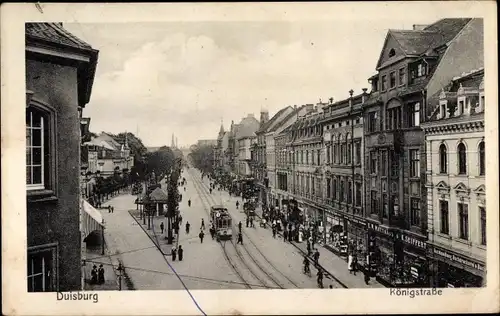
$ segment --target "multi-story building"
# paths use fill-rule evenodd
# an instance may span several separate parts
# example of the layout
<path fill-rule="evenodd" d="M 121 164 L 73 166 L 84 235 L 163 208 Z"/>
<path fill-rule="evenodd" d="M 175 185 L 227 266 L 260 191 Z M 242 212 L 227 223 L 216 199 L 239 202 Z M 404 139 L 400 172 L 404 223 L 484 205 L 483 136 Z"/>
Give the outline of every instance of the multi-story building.
<path fill-rule="evenodd" d="M 278 179 L 278 187 L 284 186 L 288 194 L 293 200 L 293 209 L 298 210 L 298 214 L 306 225 L 314 222 L 323 227 L 322 205 L 323 201 L 322 186 L 322 139 L 322 135 L 323 131 L 319 123 L 323 116 L 321 105 L 307 104 L 305 107 L 305 115 L 301 116 L 283 132 L 287 134 L 285 146 L 281 153 L 277 153 L 285 163 L 287 168 L 286 175 L 287 185 L 283 184 L 281 179 Z"/>
<path fill-rule="evenodd" d="M 248 158 L 240 159 L 240 151 L 239 147 L 241 138 L 251 138 L 255 137 L 255 133 L 258 129 L 260 124 L 253 114 L 248 114 L 247 117 L 243 118 L 239 124 L 235 124 L 232 120 L 228 138 L 228 147 L 226 151 L 227 159 L 231 169 L 232 177 L 235 178 L 241 177 L 240 171 L 244 171 L 245 175 L 250 175 L 249 165 L 248 164 L 250 160 L 250 144 L 248 144 Z M 242 146 L 248 143 L 246 142 L 242 142 Z M 244 153 L 241 157 L 247 157 Z"/>
<path fill-rule="evenodd" d="M 323 162 L 324 169 L 325 227 L 324 241 L 326 246 L 335 252 L 344 255 L 348 252 L 356 254 L 360 265 L 365 265 L 366 247 L 366 222 L 363 210 L 364 201 L 363 186 L 363 172 L 364 168 L 363 149 L 363 105 L 369 96 L 366 92 L 367 89 L 363 89 L 363 93 L 353 96 L 354 91 L 350 90 L 350 98 L 333 103 L 333 98 L 331 103 L 323 107 L 324 116 L 321 122 L 323 131 L 324 153 L 325 158 Z"/>
<path fill-rule="evenodd" d="M 279 127 L 287 117 L 291 113 L 295 110 L 289 106 L 278 111 L 270 120 L 269 115 L 267 110 L 261 111 L 260 124 L 260 128 L 256 132 L 257 140 L 252 149 L 252 171 L 259 194 L 259 200 L 262 201 L 263 205 L 268 205 L 268 200 L 269 180 L 267 166 L 268 157 L 267 156 L 268 152 L 267 147 L 267 141 L 269 137 L 266 136 L 268 132 Z"/>
<path fill-rule="evenodd" d="M 224 127 L 221 121 L 221 124 L 219 132 L 217 139 L 217 143 L 214 149 L 214 166 L 215 172 L 220 176 L 223 172 L 225 164 L 225 157 L 224 153 L 227 148 L 227 142 L 229 134 L 229 133 L 224 131 Z"/>
<path fill-rule="evenodd" d="M 82 111 L 90 98 L 98 57 L 98 51 L 65 30 L 61 23 L 25 23 L 26 79 L 26 184 L 27 208 L 27 292 L 82 290 L 81 257 L 81 240 L 86 237 L 80 234 L 80 157 Z"/>
<path fill-rule="evenodd" d="M 415 27 L 411 30 L 389 30 L 386 37 L 377 65 L 377 74 L 371 77 L 372 89 L 370 99 L 364 103 L 365 172 L 364 176 L 366 200 L 365 207 L 368 230 L 368 237 L 374 250 L 370 260 L 378 265 L 376 269 L 378 279 L 389 284 L 426 285 L 426 266 L 427 214 L 421 197 L 426 195 L 425 178 L 425 156 L 424 135 L 420 125 L 426 114 L 428 98 L 436 93 L 454 77 L 464 71 L 478 67 L 483 63 L 482 43 L 483 39 L 482 19 L 443 19 L 431 25 Z"/>
<path fill-rule="evenodd" d="M 451 84 L 440 92 L 438 100 L 432 100 L 428 105 L 431 110 L 430 119 L 421 125 L 425 133 L 427 165 L 426 176 L 427 182 L 427 202 L 429 235 L 428 246 L 428 256 L 431 262 L 430 267 L 431 285 L 435 287 L 479 287 L 485 284 L 486 236 L 485 168 L 484 111 L 485 107 L 484 90 L 484 71 L 480 69 L 462 75 L 452 80 Z"/>
<path fill-rule="evenodd" d="M 134 158 L 129 148 L 127 137 L 125 137 L 122 144 L 109 134 L 103 132 L 97 137 L 93 138 L 90 142 L 86 142 L 82 148 L 84 155 L 88 155 L 88 165 L 89 169 L 86 171 L 94 174 L 99 172 L 101 176 L 106 177 L 113 175 L 117 169 L 121 172 L 125 170 L 130 170 L 134 164 Z M 97 166 L 97 170 L 92 169 Z"/>

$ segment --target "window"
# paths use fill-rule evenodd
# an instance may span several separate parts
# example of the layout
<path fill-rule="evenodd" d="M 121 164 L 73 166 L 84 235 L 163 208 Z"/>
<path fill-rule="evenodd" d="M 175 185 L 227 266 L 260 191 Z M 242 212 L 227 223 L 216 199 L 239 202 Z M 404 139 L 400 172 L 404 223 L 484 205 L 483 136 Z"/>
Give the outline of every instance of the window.
<path fill-rule="evenodd" d="M 458 203 L 457 206 L 458 206 L 459 222 L 459 236 L 461 239 L 468 240 L 468 228 L 469 230 L 468 223 L 468 205 L 463 203 Z"/>
<path fill-rule="evenodd" d="M 396 72 L 394 71 L 395 72 L 391 72 L 389 76 L 390 76 L 390 88 L 394 88 L 396 85 Z"/>
<path fill-rule="evenodd" d="M 337 153 L 338 148 L 337 144 L 334 144 L 333 147 L 333 162 L 336 163 L 338 162 Z"/>
<path fill-rule="evenodd" d="M 415 127 L 420 125 L 420 103 L 418 102 L 416 103 L 414 103 L 409 106 L 409 111 L 408 126 L 411 127 Z"/>
<path fill-rule="evenodd" d="M 345 195 L 344 188 L 344 180 L 342 179 L 340 179 L 340 188 L 339 197 L 339 201 L 342 202 L 344 201 L 344 196 L 345 198 L 344 193 Z"/>
<path fill-rule="evenodd" d="M 388 218 L 389 216 L 389 212 L 388 199 L 387 194 L 382 194 L 382 207 L 383 205 L 382 213 L 382 217 L 384 218 Z"/>
<path fill-rule="evenodd" d="M 337 200 L 337 181 L 335 178 L 333 181 L 333 199 L 336 200 Z"/>
<path fill-rule="evenodd" d="M 356 142 L 355 145 L 355 162 L 356 164 L 360 164 L 361 160 L 361 144 L 360 142 Z"/>
<path fill-rule="evenodd" d="M 418 198 L 410 198 L 410 204 L 411 202 L 410 209 L 410 217 L 411 225 L 414 226 L 420 226 L 420 199 Z"/>
<path fill-rule="evenodd" d="M 420 177 L 420 163 L 419 156 L 420 154 L 418 149 L 411 149 L 413 150 L 409 150 L 410 158 L 410 177 Z"/>
<path fill-rule="evenodd" d="M 381 86 L 383 92 L 384 91 L 387 89 L 387 76 L 385 75 L 381 77 L 383 78 L 381 80 L 382 88 Z"/>
<path fill-rule="evenodd" d="M 486 214 L 485 207 L 481 207 L 480 205 L 479 209 L 480 217 L 480 225 L 481 241 L 481 245 L 486 245 Z"/>
<path fill-rule="evenodd" d="M 371 205 L 370 210 L 371 214 L 377 214 L 378 212 L 378 204 L 377 195 L 377 191 L 371 191 Z"/>
<path fill-rule="evenodd" d="M 442 174 L 446 174 L 447 172 L 447 150 L 445 145 L 443 144 L 441 144 L 439 148 L 439 156 L 440 166 L 439 166 L 441 175 Z"/>
<path fill-rule="evenodd" d="M 317 153 L 317 165 L 320 165 L 321 163 L 321 152 L 318 148 Z"/>
<path fill-rule="evenodd" d="M 315 179 L 313 176 L 311 179 L 311 187 L 312 195 L 315 195 Z"/>
<path fill-rule="evenodd" d="M 330 199 L 331 197 L 331 179 L 327 179 L 327 198 Z"/>
<path fill-rule="evenodd" d="M 46 122 L 41 112 L 32 108 L 28 108 L 26 114 L 26 182 L 28 190 L 39 189 L 45 189 L 45 182 L 47 174 L 45 159 L 48 151 Z"/>
<path fill-rule="evenodd" d="M 465 145 L 462 143 L 461 142 L 458 146 L 457 150 L 458 152 L 459 174 L 466 174 L 467 170 L 466 151 Z"/>
<path fill-rule="evenodd" d="M 331 156 L 330 158 L 331 152 L 331 146 L 327 146 L 327 151 L 326 160 L 328 165 L 330 162 L 330 160 Z"/>
<path fill-rule="evenodd" d="M 362 193 L 361 190 L 361 183 L 355 183 L 355 191 L 356 189 L 355 196 L 355 205 L 359 207 L 360 206 L 361 206 Z"/>
<path fill-rule="evenodd" d="M 305 155 L 305 163 L 308 164 L 309 164 L 309 159 L 310 161 L 309 156 L 309 152 L 310 151 L 306 150 Z"/>
<path fill-rule="evenodd" d="M 378 130 L 377 125 L 377 112 L 369 112 L 368 115 L 368 131 L 370 132 L 374 132 Z"/>
<path fill-rule="evenodd" d="M 440 222 L 440 233 L 448 235 L 449 233 L 449 216 L 448 201 L 442 200 L 439 201 Z"/>
<path fill-rule="evenodd" d="M 372 151 L 371 153 L 370 151 L 370 173 L 376 175 L 377 173 L 377 152 Z"/>
<path fill-rule="evenodd" d="M 405 83 L 405 70 L 404 68 L 400 68 L 398 73 L 399 81 L 399 85 L 404 85 Z"/>
<path fill-rule="evenodd" d="M 401 107 L 395 107 L 387 110 L 386 127 L 387 130 L 391 130 L 398 129 L 401 127 Z"/>
<path fill-rule="evenodd" d="M 352 197 L 352 182 L 349 181 L 348 183 L 347 194 L 347 203 L 349 204 L 353 204 Z"/>
<path fill-rule="evenodd" d="M 419 77 L 424 76 L 428 73 L 426 71 L 427 69 L 426 64 L 422 63 L 420 64 L 418 64 L 417 71 L 417 76 Z"/>
<path fill-rule="evenodd" d="M 45 250 L 43 251 L 28 253 L 27 264 L 27 278 L 28 292 L 46 292 L 54 290 L 53 273 L 54 273 L 53 269 L 54 265 L 53 258 L 53 250 Z"/>
<path fill-rule="evenodd" d="M 458 115 L 462 115 L 464 112 L 464 100 L 460 100 L 458 103 Z"/>
<path fill-rule="evenodd" d="M 382 151 L 381 154 L 380 164 L 381 168 L 381 176 L 387 176 L 387 151 Z"/>
<path fill-rule="evenodd" d="M 391 57 L 395 56 L 395 51 L 396 50 L 392 49 L 389 51 L 389 55 L 387 56 Z"/>
<path fill-rule="evenodd" d="M 479 175 L 485 175 L 485 144 L 483 140 L 479 145 Z"/>
<path fill-rule="evenodd" d="M 446 110 L 447 102 L 442 102 L 440 105 L 440 118 L 442 119 L 446 118 Z"/>
<path fill-rule="evenodd" d="M 378 90 L 378 82 L 377 78 L 373 78 L 371 83 L 372 87 L 372 91 L 375 92 L 379 91 Z"/>
<path fill-rule="evenodd" d="M 345 144 L 343 144 L 345 143 L 341 144 L 341 156 L 340 163 L 343 164 L 345 163 L 345 155 L 346 151 L 345 148 Z"/>

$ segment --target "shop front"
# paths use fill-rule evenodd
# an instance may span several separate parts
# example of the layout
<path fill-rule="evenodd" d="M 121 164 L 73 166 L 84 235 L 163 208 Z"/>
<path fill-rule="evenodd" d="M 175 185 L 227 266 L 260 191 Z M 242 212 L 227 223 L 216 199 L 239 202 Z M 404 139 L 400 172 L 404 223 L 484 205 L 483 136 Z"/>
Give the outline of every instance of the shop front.
<path fill-rule="evenodd" d="M 406 231 L 372 222 L 369 222 L 367 226 L 368 230 L 368 239 L 373 241 L 367 247 L 369 256 L 365 259 L 370 263 L 372 275 L 376 275 L 377 280 L 386 286 L 393 287 L 428 287 L 427 275 L 426 248 L 426 242 L 425 237 Z"/>
<path fill-rule="evenodd" d="M 365 264 L 366 250 L 366 222 L 364 218 L 361 218 L 325 211 L 325 232 L 324 236 L 325 240 L 325 246 L 339 255 L 344 256 L 351 254 L 355 255 L 358 259 L 358 263 L 362 268 Z"/>
<path fill-rule="evenodd" d="M 432 286 L 437 287 L 459 288 L 462 287 L 481 287 L 485 286 L 485 262 L 456 252 L 437 245 L 429 245 L 429 249 L 428 253 L 431 261 L 430 269 L 431 269 Z"/>

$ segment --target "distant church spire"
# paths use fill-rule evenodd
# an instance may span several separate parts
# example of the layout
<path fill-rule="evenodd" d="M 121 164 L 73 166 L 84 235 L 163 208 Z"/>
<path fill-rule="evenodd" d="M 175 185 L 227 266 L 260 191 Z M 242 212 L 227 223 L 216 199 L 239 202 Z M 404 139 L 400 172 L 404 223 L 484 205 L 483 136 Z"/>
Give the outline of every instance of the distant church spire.
<path fill-rule="evenodd" d="M 172 133 L 171 148 L 174 148 L 175 146 L 174 138 L 174 134 Z"/>

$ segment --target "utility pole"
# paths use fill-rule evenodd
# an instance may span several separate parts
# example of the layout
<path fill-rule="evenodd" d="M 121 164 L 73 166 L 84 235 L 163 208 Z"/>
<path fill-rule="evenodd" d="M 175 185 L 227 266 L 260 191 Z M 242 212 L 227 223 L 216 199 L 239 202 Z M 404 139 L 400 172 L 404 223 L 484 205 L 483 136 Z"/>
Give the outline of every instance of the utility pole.
<path fill-rule="evenodd" d="M 104 219 L 102 219 L 102 225 L 101 234 L 102 232 L 101 238 L 102 248 L 101 255 L 104 255 L 105 253 L 105 245 L 104 228 L 105 228 L 104 225 Z"/>

